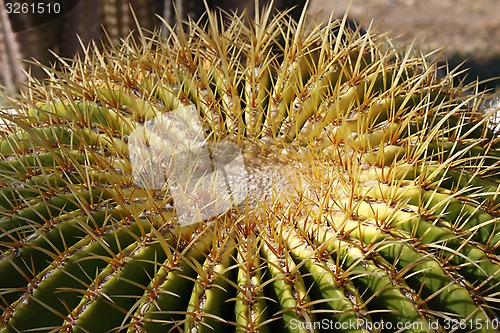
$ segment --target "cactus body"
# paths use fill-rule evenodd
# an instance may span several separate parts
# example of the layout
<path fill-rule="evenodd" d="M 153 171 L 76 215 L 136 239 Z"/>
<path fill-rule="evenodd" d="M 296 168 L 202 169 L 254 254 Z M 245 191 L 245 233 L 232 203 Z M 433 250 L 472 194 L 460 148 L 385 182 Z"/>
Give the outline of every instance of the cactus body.
<path fill-rule="evenodd" d="M 0 141 L 0 305 L 2 312 L 0 332 L 257 332 L 378 331 L 496 331 L 500 285 L 499 237 L 499 138 L 490 128 L 489 116 L 481 112 L 482 95 L 465 95 L 466 87 L 452 87 L 451 76 L 437 81 L 435 64 L 409 51 L 401 53 L 370 32 L 362 36 L 345 28 L 345 20 L 309 26 L 303 18 L 297 23 L 282 13 L 271 19 L 269 11 L 262 11 L 251 25 L 236 17 L 222 28 L 219 18 L 209 15 L 205 29 L 192 22 L 186 31 L 173 30 L 167 39 L 142 37 L 140 46 L 131 40 L 106 51 L 86 50 L 86 57 L 53 72 L 47 84 L 34 83 L 19 104 L 19 115 L 2 114 L 7 125 Z M 179 206 L 169 182 L 176 164 L 168 165 L 163 158 L 181 158 L 188 151 L 198 157 L 204 152 L 223 176 L 230 205 L 210 216 L 202 207 L 193 208 L 191 223 L 180 224 Z M 148 153 L 159 153 L 151 164 L 137 163 L 140 155 L 132 153 L 134 133 L 147 142 Z M 197 163 L 178 182 L 195 180 L 200 203 L 211 193 L 204 193 Z M 163 187 L 148 188 L 147 177 L 165 175 Z M 223 166 L 238 162 L 246 167 L 240 175 Z M 242 154 L 212 154 L 222 147 L 237 148 Z M 169 131 L 153 131 L 162 118 Z M 207 203 L 217 204 L 218 195 Z"/>

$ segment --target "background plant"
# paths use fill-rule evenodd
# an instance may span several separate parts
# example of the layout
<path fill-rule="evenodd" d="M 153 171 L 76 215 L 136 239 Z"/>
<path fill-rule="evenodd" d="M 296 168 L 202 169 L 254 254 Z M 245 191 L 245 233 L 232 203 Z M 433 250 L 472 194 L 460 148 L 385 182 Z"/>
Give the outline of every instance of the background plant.
<path fill-rule="evenodd" d="M 94 40 L 99 46 L 101 41 L 106 44 L 109 42 L 118 43 L 134 30 L 137 37 L 137 27 L 131 9 L 132 7 L 136 17 L 142 28 L 152 31 L 161 25 L 160 17 L 171 24 L 176 24 L 176 16 L 185 19 L 190 18 L 196 21 L 200 19 L 205 10 L 205 5 L 202 1 L 142 0 L 96 0 L 76 1 L 76 6 L 64 15 L 58 18 L 43 24 L 36 24 L 40 19 L 40 15 L 13 15 L 9 18 L 4 9 L 4 0 L 0 4 L 0 64 L 3 69 L 0 73 L 0 84 L 5 86 L 12 91 L 17 91 L 18 85 L 26 82 L 26 75 L 22 72 L 30 68 L 31 76 L 41 77 L 45 75 L 38 66 L 30 67 L 26 60 L 30 61 L 35 60 L 46 66 L 55 61 L 54 52 L 60 56 L 71 58 L 81 50 L 81 44 L 86 45 Z M 254 16 L 255 6 L 255 1 L 244 1 L 208 0 L 205 4 L 214 10 L 219 9 L 226 11 L 246 11 L 250 16 Z M 282 10 L 296 6 L 294 13 L 295 17 L 300 14 L 305 1 L 273 1 L 274 8 Z M 32 28 L 14 33 L 11 25 L 27 26 Z M 266 6 L 267 1 L 260 1 L 260 7 Z"/>

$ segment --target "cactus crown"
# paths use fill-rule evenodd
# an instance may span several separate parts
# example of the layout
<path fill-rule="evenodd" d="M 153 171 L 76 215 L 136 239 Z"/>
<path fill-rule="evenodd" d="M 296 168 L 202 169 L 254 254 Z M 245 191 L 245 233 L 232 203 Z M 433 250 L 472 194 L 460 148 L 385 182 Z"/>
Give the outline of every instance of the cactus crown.
<path fill-rule="evenodd" d="M 490 117 L 480 109 L 484 97 L 479 93 L 466 93 L 471 87 L 452 86 L 453 70 L 442 80 L 436 78 L 436 63 L 412 50 L 401 52 L 380 36 L 348 30 L 345 19 L 309 25 L 304 14 L 298 23 L 282 12 L 273 17 L 268 9 L 248 23 L 236 15 L 224 25 L 221 18 L 210 13 L 205 26 L 189 21 L 186 31 L 167 26 L 168 38 L 142 32 L 139 41 L 128 39 L 101 52 L 93 45 L 85 49 L 85 57 L 70 62 L 61 58 L 62 70 L 46 69 L 50 76 L 47 82 L 32 82 L 23 97 L 12 102 L 19 111 L 17 115 L 1 114 L 6 124 L 0 142 L 0 306 L 2 313 L 0 331 L 135 332 L 257 332 L 315 332 L 335 328 L 342 331 L 372 332 L 382 321 L 393 328 L 405 325 L 414 331 L 449 331 L 456 322 L 463 331 L 494 326 L 498 320 L 499 264 L 497 259 L 500 236 L 496 229 L 500 214 L 498 163 L 500 148 L 498 135 L 490 129 Z"/>

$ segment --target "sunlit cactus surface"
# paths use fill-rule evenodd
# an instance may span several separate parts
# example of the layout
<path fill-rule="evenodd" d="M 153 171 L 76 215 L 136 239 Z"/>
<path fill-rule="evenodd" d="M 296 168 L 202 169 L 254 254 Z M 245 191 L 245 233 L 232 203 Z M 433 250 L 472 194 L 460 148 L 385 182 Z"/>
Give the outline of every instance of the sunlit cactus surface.
<path fill-rule="evenodd" d="M 298 23 L 285 14 L 264 10 L 249 21 L 243 15 L 225 19 L 209 13 L 205 24 L 190 22 L 182 29 L 165 25 L 166 34 L 142 32 L 137 43 L 130 39 L 101 52 L 92 44 L 75 60 L 60 59 L 59 70 L 45 68 L 50 78 L 42 83 L 33 78 L 23 96 L 10 101 L 13 110 L 2 112 L 3 125 L 0 144 L 0 332 L 381 332 L 496 332 L 499 325 L 500 254 L 500 175 L 499 169 L 500 143 L 492 113 L 482 110 L 485 97 L 471 86 L 453 86 L 454 71 L 437 80 L 437 66 L 429 54 L 397 49 L 383 37 L 347 29 L 346 19 L 317 24 L 303 15 Z"/>

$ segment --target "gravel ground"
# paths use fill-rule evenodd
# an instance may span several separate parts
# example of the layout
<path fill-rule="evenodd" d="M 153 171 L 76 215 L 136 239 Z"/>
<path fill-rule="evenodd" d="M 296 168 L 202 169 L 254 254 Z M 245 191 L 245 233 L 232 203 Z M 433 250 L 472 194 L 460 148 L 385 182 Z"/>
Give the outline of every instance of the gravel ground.
<path fill-rule="evenodd" d="M 500 0 L 353 0 L 348 15 L 366 28 L 373 21 L 373 31 L 380 33 L 388 32 L 391 37 L 398 37 L 396 44 L 403 45 L 415 41 L 416 47 L 425 50 L 444 49 L 444 56 L 453 68 L 466 59 L 465 66 L 472 68 L 468 78 L 473 79 L 478 77 L 482 80 L 495 77 L 500 77 Z M 327 20 L 333 10 L 335 16 L 342 16 L 346 11 L 351 0 L 311 0 L 309 11 L 320 19 Z M 485 87 L 494 88 L 500 93 L 500 78 L 488 83 Z"/>

